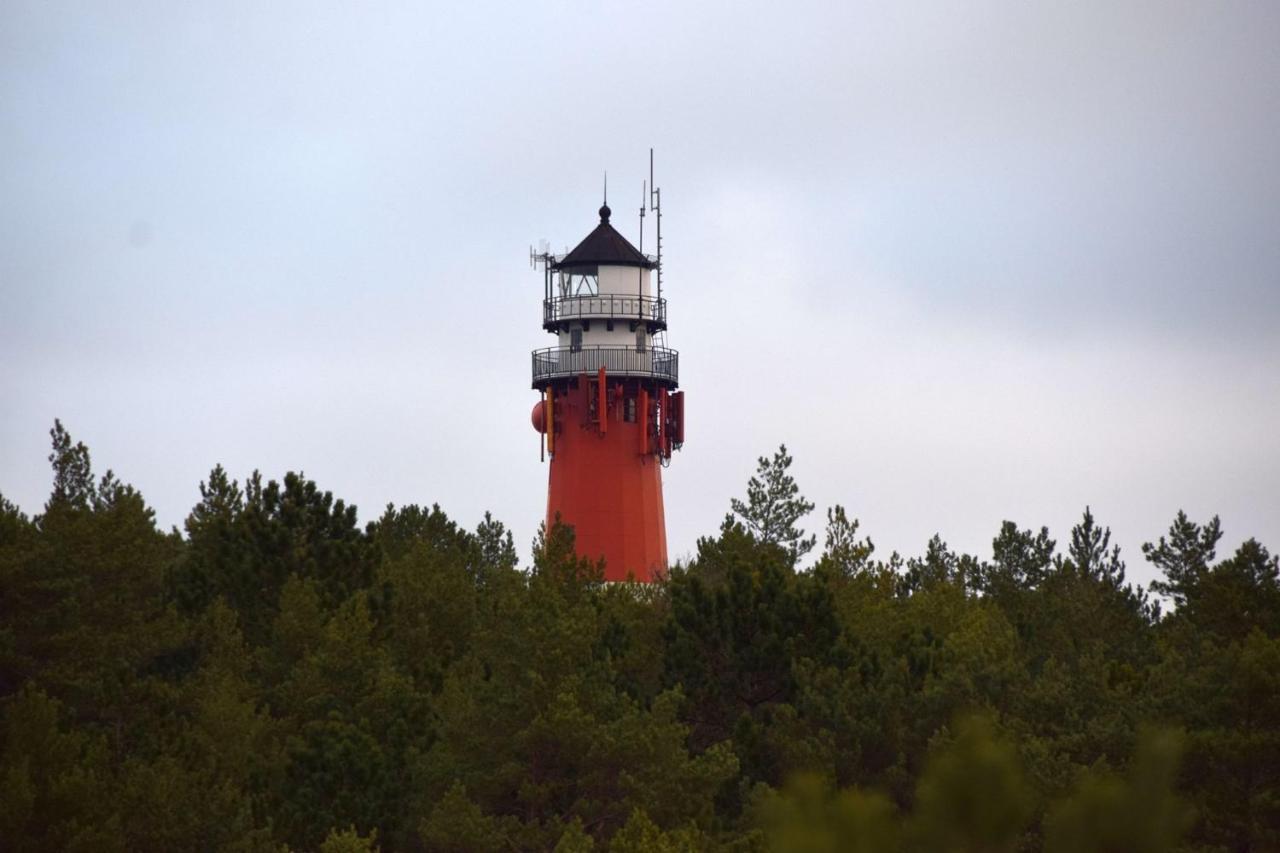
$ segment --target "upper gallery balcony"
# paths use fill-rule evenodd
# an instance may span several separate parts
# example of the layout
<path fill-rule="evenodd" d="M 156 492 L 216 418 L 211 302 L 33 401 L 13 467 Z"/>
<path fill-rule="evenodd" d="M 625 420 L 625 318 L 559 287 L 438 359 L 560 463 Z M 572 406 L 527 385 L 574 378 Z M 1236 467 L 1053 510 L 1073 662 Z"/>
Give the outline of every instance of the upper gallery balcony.
<path fill-rule="evenodd" d="M 647 296 L 615 294 L 552 297 L 544 300 L 544 329 L 554 332 L 559 330 L 563 324 L 573 320 L 597 320 L 632 321 L 646 324 L 650 333 L 667 329 L 666 300 Z"/>

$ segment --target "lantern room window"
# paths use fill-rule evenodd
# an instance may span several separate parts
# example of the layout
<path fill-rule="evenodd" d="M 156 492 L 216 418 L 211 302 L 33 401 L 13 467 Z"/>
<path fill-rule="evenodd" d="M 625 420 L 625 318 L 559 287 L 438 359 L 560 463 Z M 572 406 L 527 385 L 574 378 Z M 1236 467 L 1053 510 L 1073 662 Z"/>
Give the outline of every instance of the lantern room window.
<path fill-rule="evenodd" d="M 593 268 L 585 271 L 561 271 L 559 275 L 558 287 L 561 298 L 566 298 L 582 296 L 597 296 L 599 292 L 599 278 L 598 271 Z"/>

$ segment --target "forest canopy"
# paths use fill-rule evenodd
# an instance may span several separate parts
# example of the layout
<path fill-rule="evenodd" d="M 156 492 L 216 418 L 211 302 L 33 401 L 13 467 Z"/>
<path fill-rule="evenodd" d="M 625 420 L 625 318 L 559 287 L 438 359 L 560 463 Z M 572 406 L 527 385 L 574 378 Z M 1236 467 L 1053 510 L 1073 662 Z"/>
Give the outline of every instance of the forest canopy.
<path fill-rule="evenodd" d="M 1149 590 L 1132 585 L 1110 531 L 1086 508 L 1060 548 L 1048 529 L 1003 522 L 987 555 L 956 553 L 936 535 L 919 556 L 881 555 L 842 506 L 827 508 L 825 536 L 802 529 L 813 508 L 790 475 L 787 448 L 759 460 L 759 469 L 718 530 L 699 540 L 695 555 L 657 584 L 604 584 L 601 565 L 575 557 L 571 527 L 541 531 L 524 566 L 508 529 L 488 514 L 470 529 L 435 507 L 391 506 L 362 528 L 352 507 L 299 474 L 239 479 L 215 466 L 181 530 L 161 530 L 141 494 L 109 472 L 95 475 L 87 448 L 54 423 L 51 496 L 31 518 L 0 495 L 0 834 L 9 850 L 344 851 L 376 850 L 1231 851 L 1280 849 L 1280 590 L 1276 557 L 1255 539 L 1219 556 L 1220 522 L 1177 516 L 1142 552 L 1160 574 Z"/>

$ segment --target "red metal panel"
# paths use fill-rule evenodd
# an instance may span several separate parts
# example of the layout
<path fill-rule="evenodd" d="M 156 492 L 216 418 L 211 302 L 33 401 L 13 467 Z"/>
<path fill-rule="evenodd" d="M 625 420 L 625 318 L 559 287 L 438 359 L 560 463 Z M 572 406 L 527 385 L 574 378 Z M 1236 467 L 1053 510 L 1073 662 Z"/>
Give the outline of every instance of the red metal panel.
<path fill-rule="evenodd" d="M 637 409 L 637 419 L 640 427 L 641 439 L 641 454 L 646 456 L 650 453 L 649 442 L 649 397 L 646 389 L 642 388 L 638 390 Z"/>
<path fill-rule="evenodd" d="M 657 440 L 658 450 L 661 456 L 670 457 L 668 426 L 669 412 L 669 390 L 664 386 L 658 392 L 659 413 L 657 423 Z"/>
<path fill-rule="evenodd" d="M 547 444 L 547 452 L 553 456 L 555 452 L 555 393 L 554 388 L 548 388 L 546 398 L 545 417 Z"/>
<path fill-rule="evenodd" d="M 598 374 L 598 391 L 597 406 L 599 429 L 601 435 L 605 435 L 607 431 L 608 421 L 606 368 L 601 364 Z"/>

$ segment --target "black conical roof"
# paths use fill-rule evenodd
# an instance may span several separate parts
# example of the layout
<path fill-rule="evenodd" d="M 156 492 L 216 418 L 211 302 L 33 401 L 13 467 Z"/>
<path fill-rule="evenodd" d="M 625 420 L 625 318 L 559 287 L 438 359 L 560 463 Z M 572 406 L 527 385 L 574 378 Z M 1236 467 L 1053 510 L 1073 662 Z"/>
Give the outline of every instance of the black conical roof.
<path fill-rule="evenodd" d="M 631 243 L 609 224 L 611 211 L 607 204 L 599 209 L 600 224 L 570 252 L 554 264 L 552 268 L 561 269 L 589 266 L 629 266 L 652 268 L 656 265 L 638 251 Z"/>

